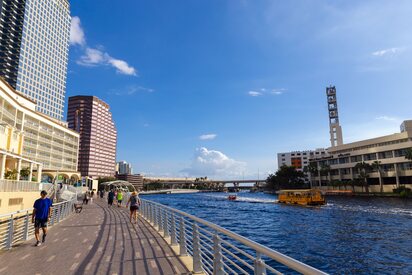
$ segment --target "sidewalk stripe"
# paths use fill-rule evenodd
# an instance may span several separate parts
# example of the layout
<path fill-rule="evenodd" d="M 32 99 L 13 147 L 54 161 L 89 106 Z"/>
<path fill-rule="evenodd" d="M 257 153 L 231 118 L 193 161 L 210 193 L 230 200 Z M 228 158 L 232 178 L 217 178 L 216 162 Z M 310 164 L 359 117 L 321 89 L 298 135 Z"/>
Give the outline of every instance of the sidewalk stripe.
<path fill-rule="evenodd" d="M 77 253 L 74 257 L 76 259 L 80 257 L 81 253 Z"/>
<path fill-rule="evenodd" d="M 47 261 L 48 262 L 54 261 L 52 260 L 57 256 L 53 255 L 50 257 L 49 258 Z"/>
<path fill-rule="evenodd" d="M 75 270 L 79 263 L 75 262 L 70 268 L 71 271 Z"/>
<path fill-rule="evenodd" d="M 26 255 L 20 258 L 20 260 L 24 260 L 31 255 L 29 254 Z"/>

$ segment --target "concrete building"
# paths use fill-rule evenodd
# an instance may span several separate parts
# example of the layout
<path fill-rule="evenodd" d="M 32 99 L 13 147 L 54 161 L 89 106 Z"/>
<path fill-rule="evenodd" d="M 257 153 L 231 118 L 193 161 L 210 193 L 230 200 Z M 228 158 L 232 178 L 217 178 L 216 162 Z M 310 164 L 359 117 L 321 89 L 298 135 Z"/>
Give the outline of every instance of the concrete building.
<path fill-rule="evenodd" d="M 137 190 L 143 190 L 143 176 L 139 174 L 116 174 L 116 179 L 121 180 L 127 181 L 133 185 Z"/>
<path fill-rule="evenodd" d="M 5 80 L 0 77 L 0 179 L 3 179 L 6 171 L 19 171 L 24 168 L 28 168 L 30 172 L 27 180 L 31 180 L 34 176 L 38 182 L 43 181 L 52 181 L 58 174 L 65 179 L 75 182 L 79 180 L 79 175 L 77 172 L 77 164 L 79 140 L 79 134 L 69 129 L 65 123 L 61 122 L 36 111 L 36 103 L 22 94 L 14 90 Z M 17 181 L 21 178 L 17 173 Z"/>
<path fill-rule="evenodd" d="M 29 98 L 37 102 L 36 110 L 62 121 L 65 96 L 71 16 L 68 0 L 41 1 L 35 0 L 0 0 L 0 75 L 15 89 L 24 94 Z"/>
<path fill-rule="evenodd" d="M 305 167 L 309 165 L 309 159 L 316 157 L 326 156 L 327 154 L 327 150 L 322 148 L 322 149 L 311 150 L 303 151 L 298 151 L 279 153 L 277 155 L 278 164 L 278 168 L 279 168 L 284 165 L 289 166 L 293 166 L 298 171 L 303 171 Z M 307 179 L 309 179 L 309 175 L 307 173 Z"/>
<path fill-rule="evenodd" d="M 80 140 L 78 168 L 82 176 L 87 176 L 93 178 L 115 176 L 116 156 L 117 132 L 108 104 L 94 96 L 75 96 L 69 98 L 67 119 L 69 124 L 69 128 L 73 129 L 80 134 Z"/>
<path fill-rule="evenodd" d="M 369 175 L 367 180 L 371 191 L 378 192 L 382 189 L 385 192 L 392 192 L 393 189 L 402 185 L 412 187 L 412 162 L 404 157 L 407 149 L 412 148 L 412 120 L 402 122 L 401 132 L 389 135 L 361 141 L 334 146 L 327 149 L 329 154 L 326 156 L 316 156 L 310 161 L 315 163 L 320 171 L 322 166 L 330 166 L 329 174 L 320 176 L 320 172 L 312 177 L 312 184 L 316 183 L 321 186 L 327 186 L 331 180 L 348 181 L 359 178 L 359 170 L 354 168 L 357 163 L 364 162 L 371 164 L 375 163 L 378 164 Z"/>
<path fill-rule="evenodd" d="M 128 163 L 125 161 L 120 161 L 116 163 L 116 173 L 119 174 L 133 174 L 133 172 L 132 165 Z"/>

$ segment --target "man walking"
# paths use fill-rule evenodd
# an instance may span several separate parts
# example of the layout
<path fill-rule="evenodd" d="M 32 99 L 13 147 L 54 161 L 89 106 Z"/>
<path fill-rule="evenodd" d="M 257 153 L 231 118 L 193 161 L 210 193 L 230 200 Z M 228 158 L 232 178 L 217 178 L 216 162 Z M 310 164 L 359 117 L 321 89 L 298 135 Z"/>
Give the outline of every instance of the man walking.
<path fill-rule="evenodd" d="M 113 191 L 114 190 L 110 190 L 108 194 L 108 206 L 112 206 L 113 204 L 114 199 L 115 195 Z"/>
<path fill-rule="evenodd" d="M 43 190 L 40 194 L 41 198 L 36 200 L 33 207 L 32 219 L 32 223 L 34 223 L 35 230 L 36 246 L 40 246 L 43 241 L 44 244 L 46 238 L 47 232 L 47 224 L 51 216 L 51 212 L 52 202 L 49 198 L 45 197 L 47 196 L 47 192 Z M 41 243 L 40 241 L 40 228 L 41 226 L 43 232 L 42 241 Z"/>

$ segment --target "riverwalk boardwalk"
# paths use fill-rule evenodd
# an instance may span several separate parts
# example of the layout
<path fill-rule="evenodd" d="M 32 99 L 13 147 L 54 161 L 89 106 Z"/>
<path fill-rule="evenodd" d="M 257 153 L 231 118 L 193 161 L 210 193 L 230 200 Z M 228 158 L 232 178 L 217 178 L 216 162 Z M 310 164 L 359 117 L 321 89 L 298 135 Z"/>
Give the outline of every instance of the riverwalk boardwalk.
<path fill-rule="evenodd" d="M 116 206 L 108 207 L 105 201 L 96 198 L 93 204 L 86 205 L 81 213 L 72 215 L 49 230 L 46 242 L 39 247 L 34 246 L 34 239 L 25 242 L 7 251 L 0 252 L 0 274 L 130 274 L 148 274 L 152 275 L 161 274 L 190 274 L 189 270 L 175 254 L 172 249 L 154 228 L 148 223 L 139 217 L 137 225 L 129 223 L 129 211 L 125 208 L 120 208 Z"/>

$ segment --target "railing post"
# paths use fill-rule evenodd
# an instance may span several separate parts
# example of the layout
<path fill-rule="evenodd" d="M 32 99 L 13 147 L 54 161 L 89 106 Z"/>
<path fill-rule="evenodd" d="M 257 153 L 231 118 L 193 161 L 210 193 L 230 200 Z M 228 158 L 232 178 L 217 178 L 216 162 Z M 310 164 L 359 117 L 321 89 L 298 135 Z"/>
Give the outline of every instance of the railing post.
<path fill-rule="evenodd" d="M 8 230 L 9 230 L 7 239 L 6 244 L 6 249 L 11 249 L 13 240 L 14 228 L 14 219 L 13 215 L 11 215 L 9 223 Z"/>
<path fill-rule="evenodd" d="M 195 273 L 199 273 L 203 271 L 202 268 L 201 256 L 200 253 L 201 253 L 200 248 L 200 238 L 199 234 L 198 225 L 195 223 L 193 223 L 193 272 Z"/>
<path fill-rule="evenodd" d="M 159 207 L 158 216 L 159 226 L 158 230 L 161 234 L 164 230 L 164 226 L 163 211 L 162 207 Z"/>
<path fill-rule="evenodd" d="M 61 215 L 62 204 L 60 204 L 57 209 L 57 223 L 61 222 L 60 221 Z"/>
<path fill-rule="evenodd" d="M 25 219 L 24 230 L 23 235 L 23 239 L 26 240 L 28 239 L 28 235 L 29 221 L 29 211 L 27 211 L 26 214 Z"/>
<path fill-rule="evenodd" d="M 154 218 L 153 216 L 154 222 L 154 227 L 158 227 L 158 218 L 157 216 L 158 210 L 156 205 L 153 205 L 153 210 Z"/>
<path fill-rule="evenodd" d="M 169 233 L 168 216 L 167 210 L 164 210 L 164 214 L 163 223 L 164 237 L 166 238 L 170 237 Z"/>
<path fill-rule="evenodd" d="M 179 255 L 182 256 L 186 256 L 187 254 L 185 234 L 185 228 L 184 219 L 182 216 L 180 219 L 179 242 L 180 248 Z"/>
<path fill-rule="evenodd" d="M 54 222 L 56 214 L 54 213 L 56 213 L 56 209 L 55 208 L 57 207 L 53 207 L 52 210 L 51 218 L 50 221 L 50 225 L 53 226 L 54 224 Z"/>
<path fill-rule="evenodd" d="M 266 275 L 266 268 L 264 262 L 261 258 L 261 253 L 257 252 L 256 253 L 256 258 L 254 262 L 254 274 L 257 275 Z"/>
<path fill-rule="evenodd" d="M 175 217 L 173 213 L 171 215 L 171 245 L 175 245 L 178 244 L 177 241 L 176 236 L 176 232 Z"/>
<path fill-rule="evenodd" d="M 216 233 L 213 237 L 213 243 L 214 241 L 213 250 L 214 248 L 213 255 L 213 275 L 223 275 L 224 273 L 223 261 L 221 249 L 221 243 L 220 238 Z"/>

